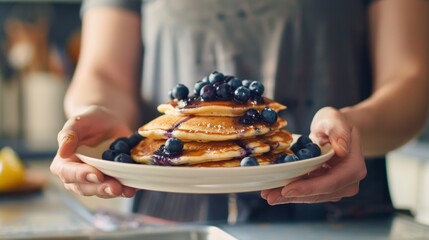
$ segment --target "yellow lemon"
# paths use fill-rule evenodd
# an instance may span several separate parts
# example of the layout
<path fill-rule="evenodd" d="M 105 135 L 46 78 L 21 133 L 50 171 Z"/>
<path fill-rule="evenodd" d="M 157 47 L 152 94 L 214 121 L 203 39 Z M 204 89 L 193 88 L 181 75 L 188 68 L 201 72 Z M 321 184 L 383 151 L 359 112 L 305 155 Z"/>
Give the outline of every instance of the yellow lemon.
<path fill-rule="evenodd" d="M 5 192 L 10 191 L 14 189 L 23 185 L 25 178 L 25 168 L 21 160 L 15 151 L 9 147 L 4 147 L 0 152 L 0 192 Z"/>

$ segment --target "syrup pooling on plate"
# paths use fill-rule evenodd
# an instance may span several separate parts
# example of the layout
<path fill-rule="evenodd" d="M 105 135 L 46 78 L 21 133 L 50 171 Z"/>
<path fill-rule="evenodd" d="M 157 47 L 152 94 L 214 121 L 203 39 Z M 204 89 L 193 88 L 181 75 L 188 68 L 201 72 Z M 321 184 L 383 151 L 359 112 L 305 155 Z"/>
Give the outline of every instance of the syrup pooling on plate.
<path fill-rule="evenodd" d="M 283 128 L 287 126 L 287 121 L 278 115 L 279 111 L 286 109 L 284 105 L 263 96 L 265 87 L 260 81 L 242 80 L 234 76 L 227 76 L 215 71 L 196 83 L 191 90 L 183 84 L 179 84 L 169 92 L 171 101 L 158 106 L 158 110 L 164 114 L 137 129 L 142 138 L 139 144 L 132 147 L 130 151 L 121 154 L 129 154 L 134 162 L 145 164 L 168 166 L 221 167 L 245 167 L 289 162 L 296 159 L 301 160 L 314 157 L 320 155 L 320 148 L 315 144 L 308 141 L 309 137 L 299 140 L 300 144 L 291 148 L 292 134 Z M 110 151 L 106 160 L 110 160 L 114 154 L 118 155 L 119 147 L 111 146 Z"/>

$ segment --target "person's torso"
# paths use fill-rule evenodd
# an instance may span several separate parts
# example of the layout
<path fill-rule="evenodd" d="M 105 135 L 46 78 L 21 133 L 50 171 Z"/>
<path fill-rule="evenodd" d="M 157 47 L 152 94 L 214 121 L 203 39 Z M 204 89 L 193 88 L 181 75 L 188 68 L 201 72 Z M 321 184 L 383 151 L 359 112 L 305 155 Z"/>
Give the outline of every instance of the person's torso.
<path fill-rule="evenodd" d="M 142 13 L 143 19 L 143 37 L 145 49 L 142 92 L 144 100 L 152 108 L 168 99 L 168 91 L 178 83 L 183 83 L 192 89 L 194 83 L 215 70 L 244 79 L 259 80 L 263 82 L 266 88 L 266 95 L 289 107 L 282 113 L 289 123 L 288 129 L 303 134 L 308 132 L 311 119 L 315 112 L 323 106 L 341 107 L 354 104 L 369 95 L 371 76 L 369 67 L 367 31 L 367 1 L 357 0 L 353 1 L 335 0 L 320 1 L 316 0 L 231 0 L 157 0 L 145 2 Z"/>

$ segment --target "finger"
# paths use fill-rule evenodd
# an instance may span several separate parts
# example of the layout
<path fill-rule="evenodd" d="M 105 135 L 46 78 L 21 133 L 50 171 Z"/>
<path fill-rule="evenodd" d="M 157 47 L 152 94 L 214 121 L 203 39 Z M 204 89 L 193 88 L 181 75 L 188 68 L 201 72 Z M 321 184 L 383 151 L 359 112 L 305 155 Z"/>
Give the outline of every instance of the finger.
<path fill-rule="evenodd" d="M 352 147 L 350 147 L 352 126 L 347 122 L 349 122 L 342 113 L 335 109 L 327 107 L 322 109 L 316 113 L 311 124 L 311 135 L 312 139 L 317 139 L 319 144 L 323 145 L 328 142 L 330 143 L 337 156 L 343 157 L 347 155 Z"/>
<path fill-rule="evenodd" d="M 111 198 L 116 197 L 109 188 L 109 186 L 105 184 L 81 184 L 69 183 L 65 183 L 64 186 L 66 189 L 75 193 L 82 196 L 97 196 L 101 198 Z"/>
<path fill-rule="evenodd" d="M 353 196 L 358 193 L 359 189 L 359 183 L 354 183 L 334 193 L 328 194 L 323 194 L 311 196 L 297 197 L 286 197 L 281 195 L 276 198 L 271 198 L 267 199 L 267 202 L 271 205 L 283 204 L 290 203 L 314 203 L 329 202 L 338 201 L 345 197 L 349 197 Z"/>
<path fill-rule="evenodd" d="M 93 115 L 89 116 L 83 115 L 79 115 L 75 117 L 70 118 L 65 124 L 63 128 L 58 135 L 58 141 L 61 142 L 60 140 L 65 139 L 72 139 L 76 140 L 75 143 L 91 145 L 99 143 L 101 140 L 106 138 L 107 131 L 103 129 L 109 129 L 109 127 L 105 126 L 109 121 L 102 121 L 98 115 L 94 113 Z"/>
<path fill-rule="evenodd" d="M 98 144 L 102 140 L 107 138 L 111 138 L 119 136 L 127 136 L 132 133 L 127 124 L 122 117 L 116 115 L 110 110 L 104 107 L 95 105 L 93 106 L 89 106 L 82 111 L 75 117 L 70 119 L 70 120 L 66 125 L 70 124 L 70 129 L 78 133 L 85 133 L 85 135 L 80 137 L 81 141 L 89 145 Z"/>
<path fill-rule="evenodd" d="M 58 134 L 57 139 L 59 146 L 58 152 L 59 156 L 63 158 L 67 158 L 73 155 L 75 152 L 78 145 L 79 140 L 77 135 L 74 131 L 67 129 L 62 129 Z"/>
<path fill-rule="evenodd" d="M 104 174 L 95 168 L 89 165 L 83 163 L 78 160 L 76 156 L 68 159 L 60 159 L 59 157 L 55 157 L 50 167 L 51 172 L 56 175 L 59 176 L 63 183 L 100 183 L 104 181 Z"/>
<path fill-rule="evenodd" d="M 267 200 L 268 203 L 273 202 L 274 202 L 281 197 L 283 197 L 281 193 L 282 188 L 276 188 L 274 189 L 270 189 L 261 191 L 261 197 L 266 200 Z"/>
<path fill-rule="evenodd" d="M 121 196 L 122 197 L 130 197 L 134 196 L 136 190 L 133 188 L 121 185 L 118 181 L 113 178 L 108 178 L 104 183 L 100 184 L 72 184 L 68 183 L 64 184 L 65 188 L 78 194 L 84 196 L 97 196 L 103 198 L 112 198 Z"/>
<path fill-rule="evenodd" d="M 338 163 L 333 168 L 329 169 L 326 173 L 319 176 L 305 179 L 301 179 L 291 183 L 282 189 L 282 195 L 287 196 L 285 195 L 291 196 L 291 192 L 293 191 L 294 196 L 307 196 L 325 194 L 333 193 L 343 188 L 351 183 L 358 182 L 366 176 L 366 169 L 364 159 L 360 150 L 359 140 L 352 143 L 352 151 L 348 157 L 342 159 L 335 157 L 331 160 Z M 357 134 L 356 131 L 353 130 L 353 134 Z"/>

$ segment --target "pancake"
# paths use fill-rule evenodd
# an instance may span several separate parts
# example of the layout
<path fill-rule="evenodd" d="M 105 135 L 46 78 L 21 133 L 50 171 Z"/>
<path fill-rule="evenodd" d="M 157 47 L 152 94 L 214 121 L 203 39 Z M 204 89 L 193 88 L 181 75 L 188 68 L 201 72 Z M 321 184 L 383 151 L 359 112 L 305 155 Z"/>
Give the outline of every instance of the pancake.
<path fill-rule="evenodd" d="M 261 111 L 266 107 L 270 107 L 272 109 L 277 112 L 286 109 L 286 106 L 272 100 L 264 97 L 264 102 L 259 104 L 250 101 L 246 104 L 242 104 L 231 101 L 210 101 L 206 102 L 199 100 L 194 100 L 188 103 L 185 101 L 171 101 L 167 103 L 162 104 L 158 106 L 158 111 L 165 114 L 170 115 L 183 115 L 206 116 L 226 116 L 233 117 L 242 116 L 247 110 L 252 108 Z"/>
<path fill-rule="evenodd" d="M 186 167 L 205 168 L 210 168 L 229 167 L 227 168 L 234 167 L 241 167 L 240 165 L 242 158 L 236 158 L 231 160 L 217 161 L 200 163 L 191 165 L 187 165 Z M 290 154 L 293 152 L 288 149 L 287 149 L 279 153 L 275 154 L 271 153 L 267 153 L 263 155 L 257 156 L 255 157 L 257 160 L 260 166 L 273 164 L 276 158 L 282 153 Z"/>
<path fill-rule="evenodd" d="M 268 152 L 282 152 L 289 148 L 292 141 L 292 137 L 291 133 L 285 130 L 280 130 L 271 135 L 255 138 L 233 141 L 211 142 L 185 142 L 182 154 L 178 156 L 169 159 L 156 151 L 165 143 L 165 140 L 155 140 L 151 138 L 147 138 L 142 141 L 131 151 L 131 155 L 134 161 L 145 164 L 165 165 L 166 164 L 171 165 L 196 164 L 206 162 L 229 160 L 236 158 L 242 158 L 246 156 L 258 156 Z"/>
<path fill-rule="evenodd" d="M 175 137 L 185 142 L 194 141 L 208 142 L 215 141 L 222 141 L 244 139 L 255 137 L 274 132 L 286 126 L 287 124 L 286 120 L 279 118 L 277 120 L 274 124 L 270 125 L 260 122 L 248 125 L 239 123 L 239 118 L 206 116 L 186 116 L 162 115 L 138 129 L 138 133 L 147 138 L 152 138 L 156 140 L 165 139 Z"/>

